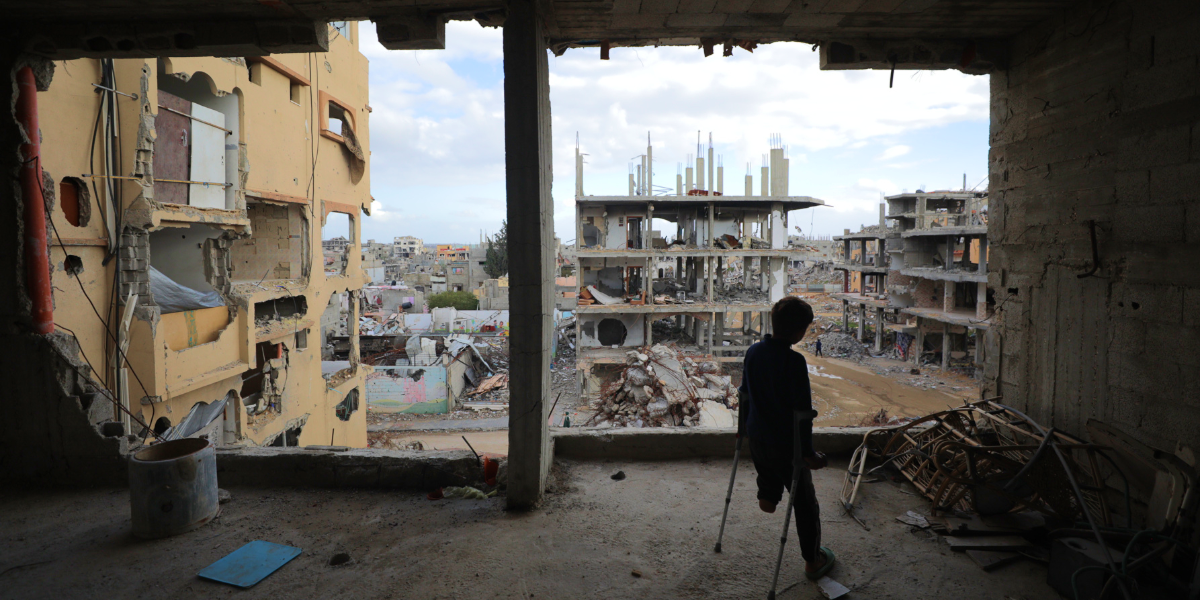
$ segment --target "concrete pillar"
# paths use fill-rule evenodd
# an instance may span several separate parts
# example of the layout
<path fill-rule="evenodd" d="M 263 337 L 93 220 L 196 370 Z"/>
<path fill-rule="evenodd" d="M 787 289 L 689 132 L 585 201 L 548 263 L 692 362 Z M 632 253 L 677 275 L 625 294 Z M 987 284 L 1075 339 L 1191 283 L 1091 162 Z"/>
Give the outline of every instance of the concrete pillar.
<path fill-rule="evenodd" d="M 715 212 L 714 204 L 710 202 L 707 207 L 707 230 L 705 243 L 700 247 L 714 248 Z"/>
<path fill-rule="evenodd" d="M 842 300 L 842 328 L 844 332 L 849 332 L 849 304 L 847 300 Z"/>
<path fill-rule="evenodd" d="M 942 356 L 942 360 L 941 367 L 944 371 L 949 369 L 949 363 L 951 347 L 950 335 L 950 328 L 949 324 L 943 324 Z"/>
<path fill-rule="evenodd" d="M 987 254 L 988 242 L 986 237 L 979 238 L 978 259 L 978 265 L 977 272 L 981 274 L 987 274 Z"/>
<path fill-rule="evenodd" d="M 946 246 L 944 262 L 944 270 L 950 271 L 953 264 L 953 257 L 955 242 L 955 238 L 952 236 L 946 236 Z"/>
<path fill-rule="evenodd" d="M 973 329 L 975 342 L 974 357 L 975 366 L 982 368 L 984 364 L 983 361 L 983 344 L 985 331 L 981 329 Z"/>
<path fill-rule="evenodd" d="M 944 291 L 943 310 L 948 312 L 953 310 L 955 305 L 955 292 L 956 286 L 954 282 L 950 281 L 944 281 L 943 284 Z"/>
<path fill-rule="evenodd" d="M 550 373 L 554 278 L 551 130 L 547 51 L 542 24 L 532 0 L 510 0 L 503 35 L 507 220 L 512 244 L 509 253 L 510 291 L 510 412 L 507 505 L 513 509 L 532 509 L 541 498 L 551 460 L 547 426 Z"/>
<path fill-rule="evenodd" d="M 859 314 L 857 334 L 857 338 L 859 342 L 863 342 L 865 338 L 866 318 L 866 304 L 859 304 L 858 311 L 859 309 Z"/>
<path fill-rule="evenodd" d="M 707 302 L 711 304 L 714 302 L 714 289 L 713 276 L 714 272 L 713 263 L 713 257 L 705 257 L 704 262 L 704 286 L 707 299 Z"/>
<path fill-rule="evenodd" d="M 875 310 L 875 352 L 878 353 L 882 351 L 883 337 L 883 317 L 884 309 L 877 307 Z"/>
<path fill-rule="evenodd" d="M 713 313 L 715 334 L 713 343 L 709 344 L 713 347 L 718 349 L 721 347 L 726 336 L 725 325 L 725 313 Z"/>
<path fill-rule="evenodd" d="M 922 327 L 922 318 L 917 316 L 916 321 L 917 330 L 914 348 L 912 352 L 914 359 L 914 364 L 919 368 L 921 365 L 921 357 L 923 352 L 924 342 L 924 333 Z"/>
<path fill-rule="evenodd" d="M 987 284 L 984 282 L 977 282 L 976 313 L 976 320 L 983 320 L 987 318 Z"/>

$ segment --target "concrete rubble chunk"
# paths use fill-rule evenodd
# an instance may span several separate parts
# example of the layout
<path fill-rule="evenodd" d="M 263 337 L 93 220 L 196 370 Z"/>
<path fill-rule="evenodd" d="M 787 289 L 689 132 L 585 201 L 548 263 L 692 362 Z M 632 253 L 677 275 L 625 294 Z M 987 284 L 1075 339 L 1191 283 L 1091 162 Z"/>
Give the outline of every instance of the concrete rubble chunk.
<path fill-rule="evenodd" d="M 605 423 L 617 426 L 638 427 L 732 427 L 734 422 L 732 409 L 737 408 L 737 395 L 729 376 L 722 374 L 718 363 L 710 360 L 696 361 L 689 357 L 681 357 L 673 347 L 661 343 L 651 347 L 627 352 L 623 370 L 601 390 L 600 397 L 593 405 L 598 411 L 587 424 Z"/>

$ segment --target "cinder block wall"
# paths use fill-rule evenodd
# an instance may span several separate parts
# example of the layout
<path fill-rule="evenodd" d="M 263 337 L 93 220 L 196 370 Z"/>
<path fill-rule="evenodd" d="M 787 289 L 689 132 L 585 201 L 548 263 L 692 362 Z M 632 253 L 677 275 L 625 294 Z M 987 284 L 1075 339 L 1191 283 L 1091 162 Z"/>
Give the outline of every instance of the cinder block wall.
<path fill-rule="evenodd" d="M 1200 4 L 1192 0 L 1083 2 L 1014 39 L 1009 70 L 992 75 L 989 238 L 997 249 L 988 282 L 996 291 L 998 312 L 988 339 L 986 387 L 1044 424 L 1080 434 L 1088 417 L 1103 419 L 1155 446 L 1170 447 L 1176 440 L 1200 449 L 1200 212 L 1200 13 Z M 1088 220 L 1095 221 L 1100 266 L 1093 276 L 1079 278 L 1094 268 Z"/>

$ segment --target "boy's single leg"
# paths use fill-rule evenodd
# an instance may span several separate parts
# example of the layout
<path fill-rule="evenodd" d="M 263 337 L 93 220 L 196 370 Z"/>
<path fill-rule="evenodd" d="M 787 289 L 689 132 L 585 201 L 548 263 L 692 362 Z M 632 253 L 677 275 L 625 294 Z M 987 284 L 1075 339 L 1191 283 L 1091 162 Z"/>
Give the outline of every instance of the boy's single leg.
<path fill-rule="evenodd" d="M 757 498 L 772 504 L 777 504 L 781 501 L 785 487 L 790 487 L 790 473 L 783 474 L 781 478 L 780 452 L 775 451 L 771 446 L 759 442 L 750 437 L 750 445 L 751 455 L 757 474 L 756 481 L 758 489 Z M 785 467 L 790 469 L 790 460 Z"/>
<path fill-rule="evenodd" d="M 800 471 L 799 486 L 795 492 L 794 509 L 801 553 L 805 561 L 811 563 L 820 557 L 818 550 L 821 545 L 821 528 L 819 507 L 812 478 L 812 471 L 806 467 L 801 467 Z"/>

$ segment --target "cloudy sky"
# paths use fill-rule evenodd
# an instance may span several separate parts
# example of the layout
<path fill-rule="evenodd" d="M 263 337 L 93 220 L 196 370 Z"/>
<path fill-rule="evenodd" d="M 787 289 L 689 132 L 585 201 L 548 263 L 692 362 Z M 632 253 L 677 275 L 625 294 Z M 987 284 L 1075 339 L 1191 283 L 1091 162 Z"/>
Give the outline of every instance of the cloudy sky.
<path fill-rule="evenodd" d="M 791 158 L 790 194 L 822 198 L 830 207 L 794 212 L 790 219 L 807 233 L 834 234 L 877 222 L 880 197 L 906 190 L 961 188 L 964 174 L 969 188 L 981 183 L 987 172 L 988 78 L 949 71 L 897 72 L 893 89 L 888 89 L 888 71 L 819 71 L 818 54 L 803 44 L 772 44 L 749 53 L 735 48 L 734 57 L 704 56 L 699 48 L 613 48 L 610 61 L 600 61 L 598 49 L 569 50 L 563 57 L 550 57 L 556 229 L 564 240 L 574 237 L 573 217 L 574 153 L 577 133 L 585 159 L 585 194 L 625 195 L 630 161 L 645 151 L 647 132 L 653 139 L 656 183 L 673 187 L 678 165 L 695 152 L 697 130 L 713 137 L 716 153 L 724 158 L 726 191 L 742 190 L 747 162 L 752 164 L 758 190 L 758 170 L 772 134 L 780 134 Z M 470 21 L 447 24 L 445 51 L 388 51 L 377 43 L 372 23 L 360 23 L 360 49 L 370 60 L 372 192 L 377 201 L 372 218 L 364 220 L 364 239 L 388 240 L 401 235 L 416 235 L 429 243 L 476 242 L 482 231 L 495 232 L 505 214 L 502 39 L 500 29 L 485 29 Z"/>

